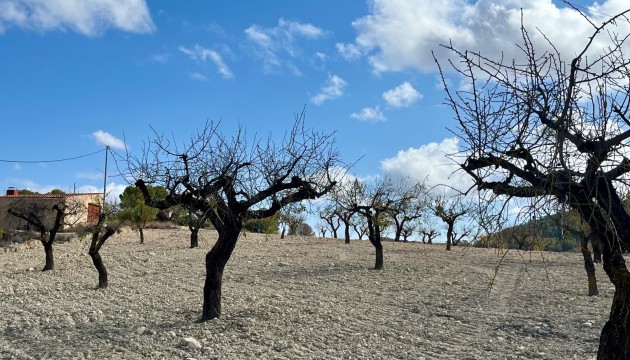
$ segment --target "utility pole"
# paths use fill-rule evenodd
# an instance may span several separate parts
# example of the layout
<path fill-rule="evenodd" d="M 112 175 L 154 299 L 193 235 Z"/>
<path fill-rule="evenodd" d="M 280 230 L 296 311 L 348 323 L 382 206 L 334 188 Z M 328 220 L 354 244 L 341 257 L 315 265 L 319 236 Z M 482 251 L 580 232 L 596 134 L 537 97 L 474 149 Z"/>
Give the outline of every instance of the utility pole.
<path fill-rule="evenodd" d="M 103 203 L 101 209 L 101 220 L 104 216 L 105 212 L 104 210 L 105 206 L 107 179 L 108 156 L 109 149 L 109 145 L 106 145 L 105 154 L 105 163 L 104 172 L 103 193 Z"/>

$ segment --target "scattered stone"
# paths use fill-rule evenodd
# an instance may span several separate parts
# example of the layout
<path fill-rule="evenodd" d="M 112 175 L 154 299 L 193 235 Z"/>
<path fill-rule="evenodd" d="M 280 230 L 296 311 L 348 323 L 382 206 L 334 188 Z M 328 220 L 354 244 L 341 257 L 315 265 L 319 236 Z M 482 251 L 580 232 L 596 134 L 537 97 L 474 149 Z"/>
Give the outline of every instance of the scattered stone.
<path fill-rule="evenodd" d="M 143 335 L 146 331 L 147 330 L 146 327 L 142 326 L 137 327 L 134 331 L 135 333 L 139 335 Z"/>
<path fill-rule="evenodd" d="M 183 337 L 182 344 L 185 346 L 190 349 L 196 350 L 200 350 L 202 347 L 202 346 L 195 338 L 191 337 L 185 337 L 184 339 Z"/>

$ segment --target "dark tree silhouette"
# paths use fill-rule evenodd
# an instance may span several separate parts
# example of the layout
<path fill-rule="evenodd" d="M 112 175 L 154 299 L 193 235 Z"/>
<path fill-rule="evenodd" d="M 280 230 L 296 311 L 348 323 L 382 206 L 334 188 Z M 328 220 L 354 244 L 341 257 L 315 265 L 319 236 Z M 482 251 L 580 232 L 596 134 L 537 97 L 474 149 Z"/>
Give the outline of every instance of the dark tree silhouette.
<path fill-rule="evenodd" d="M 66 216 L 76 214 L 79 206 L 76 202 L 68 205 L 62 200 L 52 206 L 44 204 L 40 204 L 35 201 L 22 200 L 12 205 L 7 211 L 10 214 L 26 221 L 29 226 L 37 230 L 40 234 L 40 241 L 43 246 L 45 254 L 45 264 L 42 271 L 54 270 L 54 263 L 53 244 L 56 239 L 57 234 L 64 224 Z M 51 211 L 55 215 L 51 223 L 50 219 Z"/>
<path fill-rule="evenodd" d="M 333 203 L 329 203 L 322 207 L 319 211 L 319 215 L 320 219 L 326 223 L 330 229 L 333 238 L 336 239 L 338 238 L 338 230 L 341 225 L 341 221 L 337 214 L 337 207 Z"/>
<path fill-rule="evenodd" d="M 199 245 L 199 230 L 206 224 L 208 217 L 208 212 L 196 211 L 192 208 L 189 208 L 188 215 L 188 227 L 191 234 L 190 237 L 190 248 L 197 248 Z"/>
<path fill-rule="evenodd" d="M 407 189 L 404 189 L 401 199 L 397 207 L 391 209 L 388 213 L 389 217 L 393 220 L 395 231 L 394 241 L 399 242 L 402 234 L 404 234 L 404 241 L 412 233 L 415 228 L 416 227 L 411 225 L 414 221 L 418 219 L 426 213 L 427 207 L 426 187 L 421 183 L 417 183 Z"/>
<path fill-rule="evenodd" d="M 433 244 L 433 239 L 437 237 L 439 234 L 438 230 L 432 229 L 424 229 L 424 228 L 420 230 L 421 238 L 422 243 L 429 244 Z"/>
<path fill-rule="evenodd" d="M 179 151 L 177 146 L 157 134 L 152 147 L 145 149 L 145 156 L 129 166 L 136 176 L 136 184 L 142 192 L 147 204 L 162 209 L 178 204 L 207 213 L 219 236 L 217 241 L 206 256 L 206 273 L 201 321 L 217 318 L 221 313 L 221 300 L 222 278 L 225 267 L 235 247 L 245 221 L 270 217 L 289 204 L 320 197 L 329 192 L 335 184 L 331 171 L 339 166 L 339 156 L 332 136 L 304 129 L 304 112 L 297 117 L 293 126 L 278 145 L 270 136 L 267 141 L 255 140 L 249 143 L 242 128 L 231 138 L 222 135 L 215 124 L 209 123 Z M 147 183 L 163 184 L 169 193 L 164 200 L 154 201 L 147 189 Z"/>
<path fill-rule="evenodd" d="M 433 205 L 434 214 L 439 218 L 447 225 L 446 244 L 446 250 L 450 251 L 452 245 L 457 245 L 459 241 L 468 236 L 473 231 L 469 228 L 463 227 L 457 235 L 455 227 L 456 223 L 472 212 L 472 206 L 461 196 L 457 195 L 449 198 L 445 196 L 436 196 Z"/>
<path fill-rule="evenodd" d="M 453 57 L 448 67 L 463 78 L 465 86 L 454 89 L 449 86 L 447 68 L 440 68 L 448 102 L 458 123 L 458 133 L 463 145 L 461 167 L 473 180 L 481 192 L 494 195 L 494 201 L 503 202 L 512 198 L 526 198 L 534 202 L 531 212 L 549 202 L 565 204 L 577 212 L 601 241 L 604 270 L 615 287 L 610 316 L 601 333 L 597 359 L 630 359 L 630 274 L 622 254 L 623 249 L 630 249 L 630 216 L 624 209 L 619 190 L 630 170 L 630 159 L 626 156 L 630 134 L 630 89 L 628 82 L 630 63 L 626 53 L 628 35 L 626 29 L 628 9 L 597 26 L 584 16 L 593 27 L 592 35 L 584 40 L 585 44 L 567 62 L 551 43 L 535 45 L 525 27 L 521 26 L 523 43 L 518 46 L 523 58 L 512 61 L 493 59 L 476 52 L 459 50 L 451 44 L 444 46 Z"/>
<path fill-rule="evenodd" d="M 389 178 L 373 180 L 372 182 L 361 182 L 358 180 L 354 180 L 352 186 L 355 190 L 348 196 L 341 197 L 337 199 L 338 204 L 348 211 L 350 211 L 364 218 L 367 224 L 368 238 L 375 250 L 375 264 L 374 269 L 381 270 L 384 268 L 383 247 L 381 240 L 381 235 L 384 219 L 391 210 L 399 206 L 403 199 L 401 196 L 401 190 L 404 186 L 397 185 Z"/>
<path fill-rule="evenodd" d="M 99 279 L 97 289 L 104 289 L 108 287 L 108 273 L 100 254 L 100 250 L 107 240 L 113 235 L 114 235 L 118 227 L 118 224 L 113 226 L 105 223 L 106 216 L 102 213 L 97 224 L 89 229 L 91 237 L 91 241 L 88 253 L 92 260 L 93 264 L 97 270 Z"/>

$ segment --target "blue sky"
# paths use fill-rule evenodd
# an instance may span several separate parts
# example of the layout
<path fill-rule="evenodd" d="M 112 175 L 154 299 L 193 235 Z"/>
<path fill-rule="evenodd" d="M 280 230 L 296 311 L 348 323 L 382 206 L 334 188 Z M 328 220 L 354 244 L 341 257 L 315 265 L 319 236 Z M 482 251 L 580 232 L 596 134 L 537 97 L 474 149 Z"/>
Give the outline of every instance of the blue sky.
<path fill-rule="evenodd" d="M 455 129 L 450 110 L 442 105 L 444 96 L 431 54 L 433 49 L 440 60 L 447 60 L 438 45 L 452 40 L 457 45 L 490 54 L 519 55 L 511 44 L 518 41 L 521 7 L 528 27 L 541 29 L 566 53 L 575 52 L 590 33 L 589 25 L 575 12 L 559 2 L 547 0 L 431 0 L 320 1 L 292 0 L 272 1 L 142 0 L 0 0 L 0 122 L 3 134 L 0 144 L 0 160 L 48 160 L 69 158 L 102 150 L 107 143 L 120 153 L 125 143 L 133 154 L 151 134 L 150 126 L 183 140 L 209 120 L 221 120 L 225 130 L 242 124 L 252 133 L 281 135 L 290 125 L 295 115 L 305 107 L 307 126 L 335 132 L 340 151 L 348 163 L 362 158 L 351 171 L 362 177 L 388 172 L 419 179 L 429 176 L 432 183 L 455 181 L 446 179 L 453 169 L 443 154 L 458 151 L 458 142 L 447 128 Z M 104 153 L 75 160 L 49 163 L 0 162 L 0 189 L 11 186 L 45 192 L 51 189 L 93 191 L 102 188 Z M 625 0 L 610 0 L 598 2 L 576 1 L 594 21 L 623 10 Z M 110 177 L 107 184 L 115 197 L 126 185 L 122 178 Z"/>

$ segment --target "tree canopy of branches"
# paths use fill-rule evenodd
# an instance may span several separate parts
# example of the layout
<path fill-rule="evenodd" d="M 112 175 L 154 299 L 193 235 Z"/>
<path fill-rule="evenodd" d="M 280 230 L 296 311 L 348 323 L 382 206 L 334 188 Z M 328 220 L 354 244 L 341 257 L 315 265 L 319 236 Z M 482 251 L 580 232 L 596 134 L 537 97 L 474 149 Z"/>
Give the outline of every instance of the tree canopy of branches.
<path fill-rule="evenodd" d="M 279 210 L 279 219 L 278 224 L 281 228 L 281 238 L 283 240 L 288 231 L 288 235 L 296 235 L 299 225 L 304 221 L 304 217 L 302 214 L 306 209 L 304 205 L 299 203 L 294 203 L 286 206 Z"/>
<path fill-rule="evenodd" d="M 435 215 L 445 223 L 447 227 L 446 240 L 446 250 L 451 251 L 451 246 L 456 245 L 463 239 L 471 234 L 472 230 L 471 226 L 467 226 L 459 227 L 459 230 L 456 230 L 456 223 L 472 213 L 473 209 L 472 205 L 465 200 L 463 196 L 456 195 L 458 196 L 447 197 L 442 195 L 442 196 L 435 196 L 432 206 Z"/>
<path fill-rule="evenodd" d="M 403 200 L 401 193 L 402 187 L 397 185 L 391 178 L 384 178 L 371 181 L 362 182 L 356 178 L 351 186 L 353 190 L 349 196 L 345 196 L 338 198 L 338 202 L 343 208 L 364 218 L 367 224 L 368 238 L 375 249 L 375 270 L 381 270 L 384 268 L 383 249 L 381 238 L 382 228 L 387 222 L 385 218 L 388 216 L 388 212 L 398 207 Z"/>
<path fill-rule="evenodd" d="M 40 234 L 40 241 L 43 246 L 45 254 L 45 264 L 42 271 L 54 270 L 54 263 L 53 244 L 59 231 L 65 224 L 66 215 L 76 214 L 80 205 L 76 203 L 65 204 L 64 199 L 51 206 L 47 203 L 42 204 L 24 199 L 17 202 L 8 209 L 8 213 L 26 221 L 30 227 L 35 228 Z M 51 218 L 51 212 L 55 216 Z M 48 232 L 48 238 L 44 237 Z"/>
<path fill-rule="evenodd" d="M 577 211 L 602 243 L 604 270 L 616 288 L 609 318 L 601 333 L 598 359 L 630 359 L 630 274 L 622 254 L 622 249 L 630 249 L 630 218 L 618 193 L 624 188 L 630 166 L 627 152 L 630 135 L 630 87 L 628 80 L 630 61 L 627 56 L 628 36 L 621 27 L 628 24 L 628 10 L 613 17 L 601 24 L 596 24 L 584 15 L 593 27 L 593 33 L 567 61 L 550 41 L 542 45 L 535 44 L 525 27 L 521 27 L 523 42 L 518 46 L 523 58 L 512 61 L 491 58 L 477 52 L 460 50 L 451 44 L 444 45 L 453 57 L 446 68 L 438 61 L 446 93 L 446 102 L 451 108 L 458 125 L 457 133 L 463 143 L 461 167 L 473 180 L 480 191 L 494 195 L 493 200 L 504 203 L 513 198 L 531 199 L 532 212 L 550 202 L 562 203 Z M 447 79 L 451 70 L 463 79 L 464 86 L 453 89 Z"/>
<path fill-rule="evenodd" d="M 231 137 L 221 134 L 216 123 L 208 123 L 181 148 L 158 134 L 145 151 L 145 155 L 130 165 L 138 186 L 144 195 L 146 204 L 162 209 L 178 204 L 205 212 L 218 233 L 218 240 L 206 256 L 206 273 L 201 321 L 217 318 L 221 313 L 221 292 L 223 271 L 235 247 L 244 223 L 251 219 L 260 219 L 270 217 L 289 204 L 320 197 L 331 191 L 335 184 L 331 172 L 340 165 L 340 159 L 332 134 L 325 134 L 306 129 L 304 125 L 304 113 L 297 115 L 293 126 L 277 144 L 270 136 L 267 140 L 256 139 L 249 141 L 242 127 Z M 148 190 L 147 183 L 164 185 L 168 193 L 164 200 L 154 200 Z"/>
<path fill-rule="evenodd" d="M 338 216 L 337 208 L 334 203 L 330 202 L 324 204 L 317 210 L 319 218 L 324 221 L 330 230 L 331 235 L 334 239 L 338 239 L 338 230 L 341 225 L 341 221 Z"/>
<path fill-rule="evenodd" d="M 427 190 L 423 183 L 417 183 L 402 189 L 400 200 L 395 207 L 392 207 L 389 212 L 389 216 L 392 220 L 395 228 L 395 234 L 394 241 L 399 242 L 402 234 L 404 237 L 404 241 L 414 230 L 417 225 L 415 221 L 425 214 L 426 216 L 427 204 Z"/>

